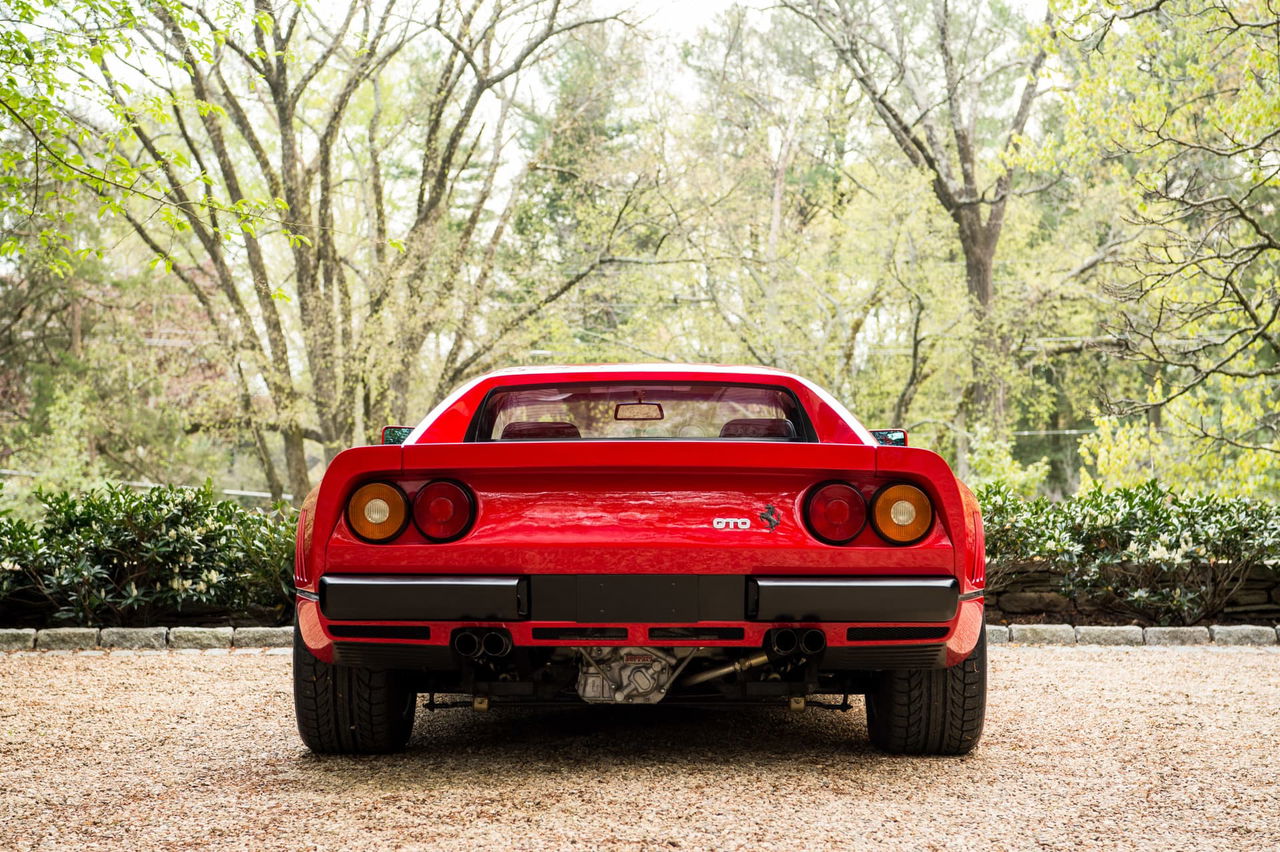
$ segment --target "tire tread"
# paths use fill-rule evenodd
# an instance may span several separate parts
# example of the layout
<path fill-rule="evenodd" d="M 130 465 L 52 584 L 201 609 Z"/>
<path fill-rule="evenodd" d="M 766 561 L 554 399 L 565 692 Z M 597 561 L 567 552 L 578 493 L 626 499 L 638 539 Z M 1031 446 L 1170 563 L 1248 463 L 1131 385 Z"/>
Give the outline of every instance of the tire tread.
<path fill-rule="evenodd" d="M 921 670 L 903 669 L 880 672 L 866 699 L 868 730 L 873 746 L 892 754 L 934 755 L 963 755 L 972 750 L 980 739 L 984 725 L 986 694 L 986 646 L 984 633 L 968 658 L 955 666 L 943 669 Z"/>
<path fill-rule="evenodd" d="M 415 695 L 405 687 L 400 675 L 393 671 L 368 669 L 326 663 L 314 657 L 306 647 L 295 624 L 293 661 L 295 709 L 299 733 L 303 741 L 311 751 L 324 754 L 368 754 L 398 751 L 404 747 L 411 733 L 415 707 Z"/>

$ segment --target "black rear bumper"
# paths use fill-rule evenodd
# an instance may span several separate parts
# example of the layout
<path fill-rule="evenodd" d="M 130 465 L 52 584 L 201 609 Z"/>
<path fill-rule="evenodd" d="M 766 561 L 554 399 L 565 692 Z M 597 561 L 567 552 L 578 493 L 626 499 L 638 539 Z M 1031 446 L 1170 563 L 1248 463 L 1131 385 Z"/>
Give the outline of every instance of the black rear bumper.
<path fill-rule="evenodd" d="M 337 621 L 535 621 L 593 623 L 695 623 L 699 621 L 941 623 L 955 618 L 960 597 L 955 577 L 749 577 L 738 575 L 558 575 L 502 576 L 376 574 L 324 575 L 320 580 L 319 601 L 325 618 Z"/>
<path fill-rule="evenodd" d="M 526 619 L 529 613 L 528 578 L 512 576 L 459 576 L 437 575 L 361 574 L 357 575 L 324 575 L 319 583 L 319 600 L 322 613 L 331 620 L 410 621 L 450 620 L 513 621 Z"/>
<path fill-rule="evenodd" d="M 959 600 L 958 583 L 954 577 L 823 578 L 804 577 L 748 578 L 748 618 L 755 621 L 918 622 L 932 623 L 948 621 L 955 616 Z"/>

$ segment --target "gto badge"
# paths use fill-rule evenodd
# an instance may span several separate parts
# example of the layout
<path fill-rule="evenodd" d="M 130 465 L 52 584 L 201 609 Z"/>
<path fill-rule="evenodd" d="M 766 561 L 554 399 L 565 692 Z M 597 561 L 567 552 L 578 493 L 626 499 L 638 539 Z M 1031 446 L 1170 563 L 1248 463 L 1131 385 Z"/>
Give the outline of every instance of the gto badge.
<path fill-rule="evenodd" d="M 747 518 L 724 518 L 718 517 L 713 519 L 713 527 L 716 529 L 734 529 L 745 530 L 750 528 L 752 522 Z"/>

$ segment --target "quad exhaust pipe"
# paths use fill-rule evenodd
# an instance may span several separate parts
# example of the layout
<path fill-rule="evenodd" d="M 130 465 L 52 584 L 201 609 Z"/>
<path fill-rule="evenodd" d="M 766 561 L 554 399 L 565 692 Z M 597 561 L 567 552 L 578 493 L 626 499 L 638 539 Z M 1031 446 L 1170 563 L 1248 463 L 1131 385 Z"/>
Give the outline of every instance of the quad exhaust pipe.
<path fill-rule="evenodd" d="M 804 631 L 799 638 L 799 649 L 802 654 L 806 656 L 815 656 L 822 653 L 826 647 L 826 636 L 823 631 L 815 628 Z"/>
<path fill-rule="evenodd" d="M 788 628 L 781 628 L 770 631 L 769 639 L 770 650 L 778 657 L 785 657 L 795 653 L 799 645 L 799 638 L 795 630 Z"/>
<path fill-rule="evenodd" d="M 513 645 L 509 634 L 504 630 L 478 630 L 464 629 L 455 632 L 452 639 L 453 650 L 461 657 L 475 659 L 485 656 L 498 658 L 507 656 L 511 652 Z"/>
<path fill-rule="evenodd" d="M 509 635 L 504 631 L 491 631 L 484 634 L 481 643 L 482 650 L 485 655 L 493 657 L 504 657 L 509 654 L 512 649 L 512 642 Z"/>
<path fill-rule="evenodd" d="M 816 656 L 826 649 L 826 635 L 822 630 L 815 628 L 800 630 L 789 628 L 778 628 L 770 631 L 768 641 L 769 649 L 775 657 L 787 657 L 798 653 L 804 656 Z"/>

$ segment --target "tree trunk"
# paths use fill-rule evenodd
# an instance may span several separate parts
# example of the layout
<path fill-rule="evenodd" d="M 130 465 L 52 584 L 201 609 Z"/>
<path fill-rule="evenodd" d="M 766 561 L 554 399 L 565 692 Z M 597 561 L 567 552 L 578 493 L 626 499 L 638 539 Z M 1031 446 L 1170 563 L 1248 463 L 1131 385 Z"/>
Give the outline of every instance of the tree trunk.
<path fill-rule="evenodd" d="M 965 260 L 966 286 L 973 307 L 974 325 L 974 343 L 971 353 L 971 377 L 961 395 L 960 409 L 957 413 L 956 462 L 957 470 L 968 474 L 969 435 L 966 430 L 968 423 L 987 422 L 999 431 L 1005 420 L 1005 393 L 1001 380 L 992 374 L 992 368 L 1008 355 L 1001 350 L 1003 345 L 993 315 L 995 301 L 994 260 L 1000 232 L 998 222 L 982 222 L 981 207 L 974 205 L 957 208 L 953 215 Z"/>
<path fill-rule="evenodd" d="M 300 505 L 305 496 L 311 489 L 302 429 L 294 423 L 281 431 L 284 442 L 286 466 L 292 495 L 292 501 L 295 506 Z"/>

